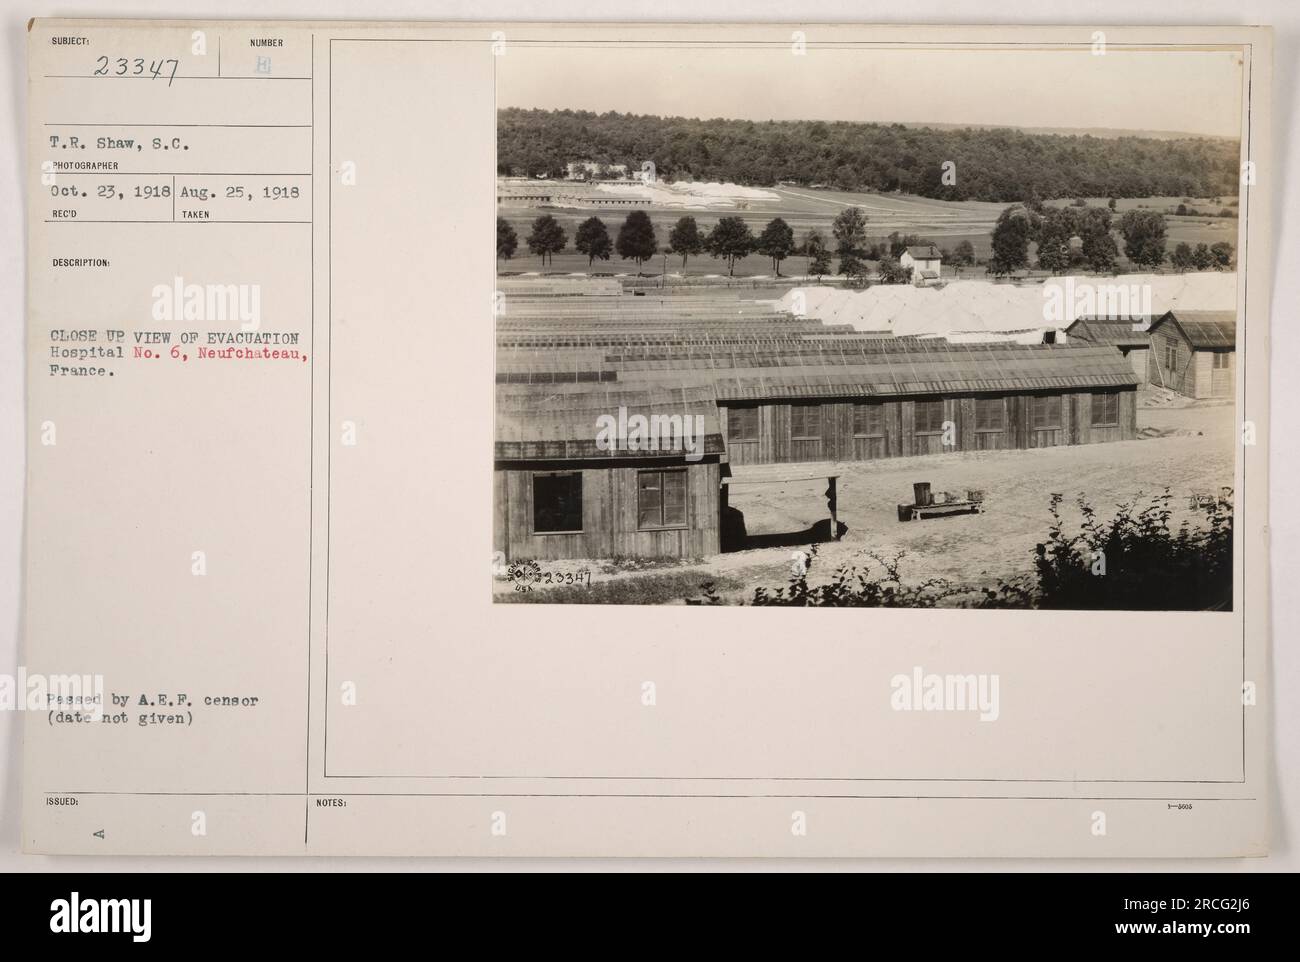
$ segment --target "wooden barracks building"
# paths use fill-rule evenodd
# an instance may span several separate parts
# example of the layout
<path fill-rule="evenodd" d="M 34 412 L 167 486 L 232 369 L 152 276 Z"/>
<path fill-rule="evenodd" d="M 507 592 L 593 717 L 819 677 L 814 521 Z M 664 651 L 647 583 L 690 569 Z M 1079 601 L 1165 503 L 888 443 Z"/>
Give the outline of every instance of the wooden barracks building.
<path fill-rule="evenodd" d="M 946 452 L 1045 447 L 1136 438 L 1136 376 L 1128 358 L 1109 345 L 950 344 L 942 339 L 833 337 L 823 339 L 741 338 L 576 350 L 498 349 L 495 472 L 495 548 L 508 558 L 703 557 L 720 551 L 721 488 L 733 465 L 864 460 Z M 612 450 L 595 442 L 599 418 L 621 414 L 699 417 L 701 441 L 646 450 Z"/>

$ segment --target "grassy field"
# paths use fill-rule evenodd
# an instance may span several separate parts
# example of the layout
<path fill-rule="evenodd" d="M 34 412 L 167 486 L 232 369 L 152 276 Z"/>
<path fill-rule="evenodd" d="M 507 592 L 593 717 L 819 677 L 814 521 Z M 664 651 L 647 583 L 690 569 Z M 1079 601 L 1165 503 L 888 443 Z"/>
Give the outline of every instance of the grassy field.
<path fill-rule="evenodd" d="M 880 242 L 893 232 L 918 235 L 950 249 L 963 240 L 971 241 L 978 259 L 991 256 L 990 236 L 997 217 L 1006 205 L 982 202 L 946 202 L 908 195 L 860 193 L 801 188 L 767 188 L 779 201 L 750 201 L 745 209 L 687 210 L 647 205 L 661 247 L 667 245 L 670 228 L 684 215 L 694 216 L 702 231 L 710 230 L 722 216 L 741 216 L 757 235 L 773 217 L 781 216 L 793 227 L 797 244 L 815 227 L 829 241 L 832 221 L 845 207 L 860 206 L 867 215 L 869 240 Z M 599 216 L 608 226 L 613 237 L 630 210 L 625 207 L 587 209 L 502 207 L 499 213 L 513 225 L 519 238 L 519 251 L 510 262 L 497 262 L 501 273 L 541 271 L 540 259 L 528 252 L 525 241 L 534 218 L 548 212 L 560 222 L 569 236 L 569 249 L 554 257 L 546 272 L 636 274 L 636 265 L 615 255 L 589 267 L 587 258 L 573 250 L 572 243 L 578 225 L 590 216 Z M 1212 244 L 1224 239 L 1236 246 L 1238 219 L 1207 216 L 1167 216 L 1169 250 L 1179 242 Z M 726 263 L 703 254 L 689 259 L 684 271 L 679 256 L 666 258 L 668 277 L 727 275 Z M 1117 200 L 1117 216 L 1130 209 L 1174 210 L 1183 198 L 1152 197 Z M 737 262 L 735 276 L 772 276 L 770 259 L 756 254 Z M 1210 198 L 1193 198 L 1188 206 L 1214 214 L 1237 198 L 1223 197 L 1217 205 Z M 787 277 L 806 273 L 807 259 L 795 255 L 784 262 L 780 272 Z M 643 274 L 658 276 L 665 270 L 665 258 L 659 257 L 641 267 Z M 1090 198 L 1088 203 L 1105 207 L 1107 198 Z M 1050 201 L 1055 206 L 1067 206 L 1071 200 Z"/>
<path fill-rule="evenodd" d="M 1046 538 L 1051 493 L 1065 496 L 1065 518 L 1078 522 L 1074 498 L 1083 494 L 1105 520 L 1121 503 L 1147 498 L 1169 488 L 1174 498 L 1174 524 L 1199 518 L 1187 505 L 1188 494 L 1232 485 L 1235 447 L 1232 404 L 1176 401 L 1171 405 L 1141 404 L 1138 413 L 1139 440 L 1021 451 L 978 452 L 807 466 L 807 474 L 839 473 L 839 517 L 849 528 L 841 542 L 823 544 L 810 582 L 828 579 L 840 562 L 866 563 L 873 552 L 890 558 L 903 551 L 902 573 L 912 582 L 938 577 L 962 584 L 986 586 L 1032 571 L 1033 547 Z M 495 584 L 500 600 L 663 603 L 698 594 L 700 585 L 713 580 L 721 597 L 732 602 L 750 597 L 754 588 L 783 586 L 789 574 L 793 547 L 737 551 L 665 572 L 596 571 L 591 588 L 564 588 L 564 596 L 537 591 L 524 598 L 507 598 L 513 589 L 503 578 Z M 744 512 L 748 534 L 777 534 L 802 530 L 825 517 L 824 481 L 750 487 L 732 497 L 732 505 Z M 937 491 L 982 488 L 986 494 L 986 513 L 904 523 L 897 520 L 896 504 L 911 500 L 912 483 L 928 480 Z M 546 570 L 589 567 L 589 563 L 550 562 Z"/>

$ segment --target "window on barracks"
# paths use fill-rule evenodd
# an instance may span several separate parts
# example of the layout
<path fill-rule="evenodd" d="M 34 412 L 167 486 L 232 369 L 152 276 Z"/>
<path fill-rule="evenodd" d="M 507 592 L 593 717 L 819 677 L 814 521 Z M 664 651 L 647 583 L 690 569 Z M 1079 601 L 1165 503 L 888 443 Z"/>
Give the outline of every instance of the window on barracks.
<path fill-rule="evenodd" d="M 1061 398 L 1058 394 L 1047 396 L 1035 396 L 1031 398 L 1031 423 L 1033 428 L 1039 430 L 1052 430 L 1061 428 Z"/>
<path fill-rule="evenodd" d="M 885 436 L 884 423 L 884 412 L 883 405 L 879 403 L 859 403 L 853 405 L 853 430 L 855 435 L 861 437 L 881 437 Z"/>
<path fill-rule="evenodd" d="M 687 525 L 686 493 L 687 471 L 678 469 L 661 471 L 657 470 L 642 471 L 638 473 L 638 528 L 648 528 L 680 527 Z"/>
<path fill-rule="evenodd" d="M 915 402 L 915 432 L 919 434 L 932 434 L 943 433 L 944 405 L 942 400 L 938 399 L 931 400 L 919 400 Z"/>
<path fill-rule="evenodd" d="M 535 533 L 569 533 L 582 531 L 582 472 L 533 474 L 533 528 Z"/>
<path fill-rule="evenodd" d="M 822 434 L 821 423 L 821 405 L 791 405 L 791 437 L 797 439 L 820 439 Z"/>
<path fill-rule="evenodd" d="M 1119 424 L 1119 392 L 1100 392 L 1091 394 L 1091 425 L 1096 426 L 1110 426 Z"/>
<path fill-rule="evenodd" d="M 977 398 L 975 404 L 976 431 L 998 432 L 1005 430 L 1005 406 L 1002 398 Z"/>
<path fill-rule="evenodd" d="M 1230 367 L 1231 357 L 1229 353 L 1220 351 L 1212 353 L 1213 362 L 1212 367 L 1215 369 L 1227 369 Z"/>
<path fill-rule="evenodd" d="M 753 441 L 758 439 L 758 408 L 727 408 L 727 435 L 729 441 Z"/>

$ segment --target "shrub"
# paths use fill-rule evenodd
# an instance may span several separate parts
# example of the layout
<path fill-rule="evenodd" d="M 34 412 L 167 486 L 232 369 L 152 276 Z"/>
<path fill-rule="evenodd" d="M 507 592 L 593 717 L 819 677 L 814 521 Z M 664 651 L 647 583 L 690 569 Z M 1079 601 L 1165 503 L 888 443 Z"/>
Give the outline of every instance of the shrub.
<path fill-rule="evenodd" d="M 837 567 L 829 583 L 814 586 L 809 584 L 808 576 L 817 559 L 818 545 L 814 544 L 809 547 L 803 564 L 795 563 L 786 585 L 773 589 L 758 587 L 747 603 L 753 606 L 935 608 L 946 600 L 970 593 L 970 589 L 939 579 L 929 579 L 916 584 L 906 584 L 900 569 L 906 553 L 900 552 L 892 557 L 869 553 L 861 565 L 847 562 Z M 689 604 L 722 604 L 710 585 L 705 585 L 704 598 L 687 600 Z"/>
<path fill-rule="evenodd" d="M 995 590 L 987 590 L 980 607 L 1024 607 L 1026 601 L 1033 607 L 1056 609 L 1174 610 L 1232 610 L 1232 505 L 1219 498 L 1201 507 L 1207 523 L 1194 529 L 1185 521 L 1176 531 L 1170 527 L 1170 494 L 1167 489 L 1139 511 L 1135 503 L 1122 504 L 1113 520 L 1104 524 L 1082 495 L 1076 502 L 1082 518 L 1080 534 L 1066 536 L 1060 513 L 1061 495 L 1051 495 L 1052 522 L 1047 541 L 1036 546 L 1033 581 L 1004 582 Z"/>

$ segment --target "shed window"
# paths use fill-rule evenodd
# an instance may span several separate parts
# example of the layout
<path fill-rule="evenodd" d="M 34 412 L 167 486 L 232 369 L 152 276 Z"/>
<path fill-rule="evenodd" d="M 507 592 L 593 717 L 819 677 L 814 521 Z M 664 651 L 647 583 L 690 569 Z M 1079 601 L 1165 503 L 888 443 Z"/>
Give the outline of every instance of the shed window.
<path fill-rule="evenodd" d="M 535 533 L 574 533 L 582 531 L 582 472 L 533 474 L 533 528 Z"/>
<path fill-rule="evenodd" d="M 1100 392 L 1091 394 L 1091 426 L 1113 426 L 1119 424 L 1119 392 Z"/>
<path fill-rule="evenodd" d="M 855 436 L 864 437 L 883 437 L 885 433 L 884 426 L 883 405 L 878 403 L 860 403 L 853 406 L 853 429 Z"/>
<path fill-rule="evenodd" d="M 1048 396 L 1035 396 L 1031 398 L 1031 419 L 1032 427 L 1037 430 L 1053 430 L 1061 428 L 1061 398 L 1058 394 Z"/>
<path fill-rule="evenodd" d="M 758 408 L 727 408 L 727 432 L 729 441 L 753 441 L 758 439 Z"/>
<path fill-rule="evenodd" d="M 682 527 L 686 525 L 686 489 L 687 471 L 679 469 L 662 471 L 656 470 L 638 472 L 638 528 Z"/>
<path fill-rule="evenodd" d="M 1229 353 L 1225 352 L 1214 352 L 1212 355 L 1213 360 L 1212 367 L 1215 369 L 1229 369 L 1231 358 Z"/>
<path fill-rule="evenodd" d="M 939 399 L 932 400 L 920 400 L 915 402 L 915 430 L 917 434 L 928 433 L 932 434 L 943 433 L 943 401 Z"/>
<path fill-rule="evenodd" d="M 797 439 L 821 439 L 821 405 L 791 405 L 791 437 Z"/>
<path fill-rule="evenodd" d="M 1005 430 L 1005 410 L 1004 399 L 1000 398 L 977 398 L 975 404 L 976 431 L 999 432 Z"/>

